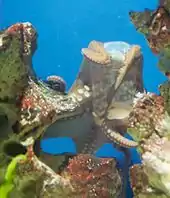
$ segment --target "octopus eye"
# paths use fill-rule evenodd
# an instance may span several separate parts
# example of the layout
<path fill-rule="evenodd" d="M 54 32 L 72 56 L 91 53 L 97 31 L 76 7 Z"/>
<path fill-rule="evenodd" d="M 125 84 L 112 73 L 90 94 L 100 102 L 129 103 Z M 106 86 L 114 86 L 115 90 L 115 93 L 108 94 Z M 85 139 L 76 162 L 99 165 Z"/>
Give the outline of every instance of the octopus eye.
<path fill-rule="evenodd" d="M 66 88 L 66 84 L 64 80 L 65 79 L 60 78 L 62 77 L 57 76 L 53 75 L 55 76 L 51 76 L 47 77 L 47 79 L 48 80 L 44 81 L 48 86 L 49 87 L 54 90 L 64 93 Z"/>

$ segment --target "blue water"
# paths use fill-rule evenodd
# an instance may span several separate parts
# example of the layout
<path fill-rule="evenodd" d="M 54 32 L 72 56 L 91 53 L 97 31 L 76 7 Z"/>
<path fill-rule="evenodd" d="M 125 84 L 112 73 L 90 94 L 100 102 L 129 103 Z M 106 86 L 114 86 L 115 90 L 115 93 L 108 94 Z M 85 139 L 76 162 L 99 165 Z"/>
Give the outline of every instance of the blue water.
<path fill-rule="evenodd" d="M 61 76 L 67 81 L 67 90 L 70 87 L 77 75 L 82 58 L 80 51 L 81 47 L 86 47 L 91 40 L 97 40 L 105 42 L 110 41 L 124 41 L 130 44 L 137 44 L 141 46 L 144 56 L 144 74 L 145 88 L 149 91 L 158 93 L 157 87 L 161 82 L 165 80 L 164 76 L 159 72 L 156 66 L 157 62 L 157 58 L 152 54 L 143 36 L 135 31 L 134 26 L 130 23 L 128 15 L 129 10 L 142 10 L 147 7 L 153 9 L 157 7 L 157 0 L 119 0 L 121 1 L 113 0 L 42 0 L 19 0 L 15 1 L 9 0 L 2 0 L 1 27 L 5 27 L 19 21 L 31 21 L 39 33 L 38 44 L 38 50 L 33 59 L 35 69 L 38 76 L 44 79 L 51 74 L 56 74 Z M 53 153 L 60 153 L 64 151 L 70 151 L 75 152 L 75 145 L 66 138 L 57 140 L 57 147 L 49 146 L 49 142 L 42 142 L 43 149 Z M 115 150 L 110 145 L 106 145 L 96 155 L 101 156 L 115 157 L 120 161 L 120 165 L 123 164 L 123 155 Z M 134 149 L 132 149 L 132 159 L 133 163 L 139 162 L 139 157 Z M 128 188 L 128 197 L 132 196 L 130 191 Z"/>

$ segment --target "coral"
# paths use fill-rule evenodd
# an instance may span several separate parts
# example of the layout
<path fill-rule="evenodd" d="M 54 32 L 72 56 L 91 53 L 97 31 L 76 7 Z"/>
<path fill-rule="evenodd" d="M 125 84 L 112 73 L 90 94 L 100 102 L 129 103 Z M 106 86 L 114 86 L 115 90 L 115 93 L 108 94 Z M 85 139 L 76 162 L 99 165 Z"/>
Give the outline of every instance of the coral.
<path fill-rule="evenodd" d="M 89 155 L 79 155 L 70 160 L 68 166 L 63 170 L 62 175 L 67 178 L 70 178 L 70 181 L 74 189 L 74 191 L 72 197 L 76 198 L 77 197 L 97 197 L 101 198 L 106 197 L 118 197 L 121 191 L 121 179 L 119 174 L 116 168 L 115 169 L 116 165 L 115 160 L 111 159 L 105 159 L 93 157 Z"/>
<path fill-rule="evenodd" d="M 109 197 L 118 197 L 121 191 L 121 179 L 120 174 L 115 166 L 116 164 L 114 159 L 102 159 L 98 158 L 88 155 L 80 155 L 70 160 L 68 166 L 62 171 L 61 176 L 57 174 L 51 169 L 43 163 L 34 155 L 31 160 L 29 158 L 25 158 L 26 155 L 20 155 L 15 157 L 10 164 L 7 173 L 8 183 L 5 183 L 5 186 L 1 185 L 4 190 L 8 187 L 7 184 L 9 185 L 12 181 L 11 188 L 9 193 L 9 197 L 13 198 L 18 197 L 23 198 L 27 198 L 31 196 L 35 197 L 48 198 L 63 197 L 61 198 L 74 197 Z M 11 167 L 16 169 L 15 178 L 11 177 Z M 22 163 L 18 163 L 16 168 L 16 163 L 21 157 L 18 156 L 24 156 Z M 5 196 L 1 198 L 6 198 Z"/>
<path fill-rule="evenodd" d="M 169 27 L 170 29 L 170 20 L 168 11 L 163 7 L 159 7 L 155 10 L 151 10 L 147 9 L 145 11 L 141 12 L 136 12 L 132 11 L 129 13 L 132 21 L 136 27 L 139 32 L 143 33 L 146 38 L 148 41 L 150 47 L 154 53 L 161 53 L 159 52 L 168 46 L 169 46 L 170 40 Z"/>
<path fill-rule="evenodd" d="M 21 43 L 20 38 L 14 37 L 10 38 L 9 36 L 8 40 L 9 39 L 8 47 L 1 52 L 0 59 L 0 64 L 1 62 L 0 69 L 0 77 L 1 75 L 0 82 L 0 87 L 1 85 L 0 94 L 1 100 L 11 100 L 17 98 L 21 93 L 27 85 L 28 79 L 28 72 L 26 67 L 25 69 L 21 56 Z"/>
<path fill-rule="evenodd" d="M 170 116 L 166 110 L 163 96 L 159 96 L 155 94 L 151 93 L 144 93 L 142 94 L 138 94 L 136 99 L 134 101 L 133 111 L 129 114 L 129 127 L 128 132 L 134 139 L 138 144 L 138 149 L 141 155 L 142 165 L 137 165 L 131 168 L 131 177 L 132 187 L 134 191 L 136 197 L 170 197 L 169 181 L 170 183 L 170 173 L 169 169 L 170 161 L 169 151 L 170 145 L 170 126 L 169 124 L 170 120 Z"/>
<path fill-rule="evenodd" d="M 35 50 L 35 42 L 36 34 L 34 28 L 29 24 L 25 23 L 21 26 L 17 23 L 16 26 L 18 28 L 14 28 L 15 26 L 10 27 L 5 30 L 1 32 L 0 37 L 1 41 L 0 56 L 0 104 L 1 120 L 6 119 L 7 125 L 10 126 L 8 131 L 3 126 L 2 131 L 6 132 L 10 132 L 13 125 L 17 122 L 20 109 L 19 110 L 18 104 L 20 103 L 20 99 L 25 89 L 28 85 L 28 81 L 29 77 L 33 75 L 31 61 L 29 60 L 32 55 L 25 52 L 23 48 L 26 46 L 25 42 L 27 41 L 28 46 L 31 46 L 32 52 Z M 34 37 L 33 35 L 29 32 L 33 32 Z"/>
<path fill-rule="evenodd" d="M 170 97 L 169 96 L 170 90 L 169 92 L 170 86 L 170 82 L 168 81 L 164 82 L 163 84 L 159 85 L 159 90 L 161 95 L 164 99 L 164 107 L 170 116 L 170 104 L 169 106 L 170 102 Z"/>
<path fill-rule="evenodd" d="M 169 77 L 169 59 L 170 39 L 170 16 L 169 1 L 167 0 L 162 0 L 164 1 L 160 1 L 160 4 L 156 10 L 152 10 L 146 9 L 142 12 L 136 12 L 132 11 L 129 13 L 131 20 L 135 26 L 137 30 L 143 34 L 148 42 L 149 46 L 154 54 L 157 54 L 159 57 L 159 61 L 158 66 L 160 70 L 161 71 L 167 76 Z"/>
<path fill-rule="evenodd" d="M 156 131 L 160 136 L 162 136 L 166 135 L 166 127 L 165 130 L 163 124 L 167 119 L 167 122 L 169 118 L 166 111 L 165 112 L 164 103 L 164 98 L 155 94 L 151 93 L 145 93 L 141 94 L 139 93 L 136 98 L 134 102 L 133 110 L 131 112 L 129 116 L 129 128 L 133 128 L 128 130 L 128 131 L 133 137 L 137 142 L 147 138 L 153 133 Z"/>
<path fill-rule="evenodd" d="M 166 198 L 170 197 L 170 172 L 169 168 L 170 164 L 170 158 L 169 154 L 170 150 L 170 128 L 169 91 L 170 85 L 168 80 L 159 86 L 160 96 L 152 93 L 138 93 L 135 100 L 134 99 L 133 109 L 129 115 L 128 122 L 129 120 L 129 127 L 128 132 L 138 144 L 138 149 L 141 155 L 142 164 L 133 166 L 130 171 L 131 181 L 131 185 L 134 192 L 134 196 L 138 198 L 148 198 L 157 197 Z M 169 79 L 170 75 L 169 64 L 170 35 L 169 31 L 170 27 L 170 0 L 160 0 L 158 8 L 152 11 L 147 9 L 143 12 L 130 12 L 130 17 L 136 28 L 139 32 L 143 33 L 148 42 L 149 46 L 153 52 L 159 56 L 159 61 L 158 66 L 161 72 L 163 72 Z"/>
<path fill-rule="evenodd" d="M 151 187 L 149 183 L 149 178 L 145 172 L 143 165 L 137 164 L 133 166 L 130 169 L 131 186 L 133 190 L 135 198 L 167 198 L 167 196 L 159 191 L 158 189 L 158 191 Z"/>
<path fill-rule="evenodd" d="M 16 194 L 22 192 L 22 193 L 26 193 L 26 197 L 30 197 L 30 192 L 33 196 L 45 198 L 50 197 L 50 198 L 55 197 L 68 197 L 70 192 L 73 190 L 71 185 L 68 179 L 64 179 L 64 178 L 57 174 L 51 169 L 43 163 L 41 161 L 40 162 L 36 156 L 32 156 L 34 157 L 30 160 L 23 163 L 18 166 L 17 173 L 18 173 L 17 177 L 15 181 L 16 183 L 16 187 L 12 193 Z M 29 186 L 33 181 L 34 185 Z M 31 192 L 30 191 L 29 193 L 29 188 L 31 188 Z"/>

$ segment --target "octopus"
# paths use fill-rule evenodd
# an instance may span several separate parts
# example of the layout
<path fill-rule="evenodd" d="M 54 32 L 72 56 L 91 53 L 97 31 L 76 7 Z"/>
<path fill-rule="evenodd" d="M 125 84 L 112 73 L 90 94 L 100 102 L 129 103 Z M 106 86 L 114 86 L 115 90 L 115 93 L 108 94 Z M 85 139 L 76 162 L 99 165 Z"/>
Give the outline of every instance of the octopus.
<path fill-rule="evenodd" d="M 53 89 L 59 92 L 63 92 L 63 94 L 66 90 L 66 83 L 64 79 L 59 76 L 53 75 L 52 76 L 48 76 L 46 80 L 44 81 L 47 85 L 49 87 L 52 89 Z"/>
<path fill-rule="evenodd" d="M 138 31 L 144 35 L 147 41 L 149 46 L 154 54 L 158 55 L 159 59 L 158 68 L 159 66 L 160 71 L 164 73 L 168 78 L 170 77 L 169 60 L 170 60 L 169 56 L 170 44 L 170 5 L 168 0 L 160 0 L 158 8 L 156 10 L 152 10 L 146 9 L 142 12 L 137 12 L 131 11 L 129 14 L 132 22 L 135 26 L 137 30 Z"/>
<path fill-rule="evenodd" d="M 80 130 L 80 127 L 77 127 L 76 120 L 77 119 L 81 126 L 83 123 L 80 121 L 83 120 L 84 124 L 90 128 L 85 128 L 84 132 L 86 136 L 90 140 L 82 138 L 76 142 L 83 141 L 87 141 L 87 147 L 91 141 L 95 139 L 93 147 L 99 148 L 103 143 L 109 139 L 123 146 L 128 147 L 134 147 L 133 143 L 128 139 L 128 143 L 124 137 L 123 140 L 120 134 L 116 132 L 116 122 L 120 121 L 119 122 L 117 127 L 123 127 L 123 123 L 121 123 L 121 118 L 122 120 L 129 114 L 131 107 L 131 102 L 138 90 L 142 91 L 141 72 L 140 64 L 141 58 L 140 48 L 138 46 L 134 46 L 132 49 L 127 52 L 127 56 L 123 63 L 112 59 L 106 51 L 102 57 L 97 54 L 105 50 L 101 49 L 102 44 L 95 41 L 92 41 L 87 49 L 82 48 L 82 52 L 84 55 L 84 59 L 82 63 L 80 71 L 76 83 L 74 83 L 69 92 L 76 90 L 80 93 L 83 93 L 83 90 L 78 88 L 80 84 L 84 84 L 90 89 L 92 94 L 91 96 L 92 98 L 88 107 L 84 113 L 80 117 L 79 115 L 75 118 L 73 117 L 67 119 L 67 126 L 64 124 L 66 119 L 58 121 L 49 127 L 44 135 L 44 138 L 51 137 L 67 136 L 71 136 L 75 141 L 79 138 L 78 135 L 83 136 L 83 131 L 82 133 L 76 132 L 75 136 L 68 131 L 73 131 Z M 86 147 L 86 151 L 80 147 L 85 144 L 81 142 L 77 144 L 77 148 L 78 152 L 88 152 Z M 129 85 L 133 91 L 126 95 L 126 89 Z M 130 70 L 130 63 L 135 64 L 134 68 Z M 132 77 L 132 72 L 138 72 L 137 76 Z M 132 82 L 134 77 L 135 84 Z M 114 90 L 118 90 L 115 94 Z M 115 127 L 113 131 L 111 127 Z M 101 128 L 101 132 L 97 131 Z M 127 81 L 131 78 L 130 82 Z M 113 126 L 110 125 L 114 122 Z M 58 133 L 55 132 L 57 129 Z M 124 82 L 122 84 L 123 78 Z M 91 123 L 90 125 L 86 123 Z M 99 136 L 101 137 L 94 137 Z M 125 120 L 124 123 L 125 126 Z"/>
<path fill-rule="evenodd" d="M 81 50 L 83 56 L 83 60 L 77 77 L 69 91 L 65 94 L 65 83 L 63 79 L 54 75 L 49 77 L 45 81 L 38 79 L 32 68 L 31 58 L 37 48 L 36 41 L 37 34 L 35 28 L 29 23 L 18 23 L 9 27 L 0 34 L 1 41 L 0 68 L 0 104 L 1 120 L 6 119 L 6 125 L 1 127 L 8 129 L 9 133 L 16 134 L 20 142 L 27 142 L 28 138 L 33 138 L 32 146 L 37 150 L 36 155 L 43 161 L 48 164 L 47 154 L 40 150 L 40 140 L 47 138 L 58 137 L 71 137 L 76 144 L 78 154 L 93 154 L 105 143 L 112 143 L 127 154 L 127 148 L 136 147 L 137 143 L 124 137 L 127 128 L 128 116 L 132 109 L 132 104 L 137 92 L 144 92 L 142 74 L 143 58 L 140 47 L 136 45 L 131 46 L 127 44 L 123 54 L 114 56 L 115 54 L 108 49 L 109 44 L 96 41 L 91 41 L 88 47 Z M 54 159 L 53 166 L 56 160 L 55 156 L 49 156 Z M 8 135 L 5 130 L 2 135 Z M 29 150 L 33 150 L 30 146 Z"/>

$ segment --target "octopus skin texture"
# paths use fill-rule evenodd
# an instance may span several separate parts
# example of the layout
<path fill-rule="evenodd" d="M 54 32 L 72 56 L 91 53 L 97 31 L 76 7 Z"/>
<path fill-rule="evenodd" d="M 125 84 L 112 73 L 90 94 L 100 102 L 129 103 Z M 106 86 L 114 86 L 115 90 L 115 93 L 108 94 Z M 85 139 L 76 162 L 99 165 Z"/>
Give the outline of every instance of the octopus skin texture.
<path fill-rule="evenodd" d="M 111 57 L 104 48 L 102 42 L 92 41 L 87 49 L 82 49 L 82 53 L 84 53 L 84 58 L 76 81 L 71 88 L 68 94 L 76 90 L 80 93 L 83 93 L 83 90 L 79 88 L 81 84 L 88 87 L 91 91 L 92 98 L 89 104 L 85 109 L 84 113 L 80 116 L 71 117 L 64 119 L 62 119 L 49 127 L 44 135 L 44 138 L 64 136 L 71 137 L 77 144 L 77 148 L 78 152 L 91 152 L 87 149 L 92 149 L 92 152 L 96 151 L 102 144 L 108 141 L 116 141 L 120 146 L 133 147 L 133 142 L 127 140 L 123 137 L 119 133 L 110 133 L 110 129 L 109 125 L 114 128 L 115 132 L 120 127 L 122 131 L 126 128 L 124 119 L 128 114 L 130 112 L 133 99 L 138 91 L 143 91 L 142 72 L 142 55 L 138 46 L 134 46 L 127 52 L 124 62 L 120 62 L 111 58 Z M 87 141 L 86 145 L 92 148 L 84 148 L 85 140 L 90 142 L 95 140 L 94 145 L 89 145 Z M 79 131 L 82 125 L 86 126 L 83 133 Z M 116 116 L 119 110 L 122 114 L 120 118 Z M 124 110 L 126 107 L 126 111 L 121 111 L 121 104 Z M 84 133 L 85 135 L 86 139 L 82 138 Z M 99 53 L 105 54 L 100 57 Z M 117 122 L 119 126 L 114 126 Z M 75 123 L 80 124 L 78 127 Z M 129 93 L 127 91 L 129 87 Z"/>

